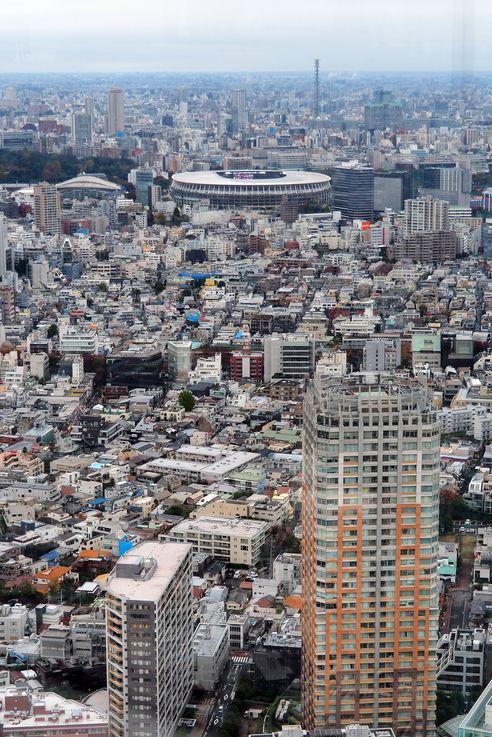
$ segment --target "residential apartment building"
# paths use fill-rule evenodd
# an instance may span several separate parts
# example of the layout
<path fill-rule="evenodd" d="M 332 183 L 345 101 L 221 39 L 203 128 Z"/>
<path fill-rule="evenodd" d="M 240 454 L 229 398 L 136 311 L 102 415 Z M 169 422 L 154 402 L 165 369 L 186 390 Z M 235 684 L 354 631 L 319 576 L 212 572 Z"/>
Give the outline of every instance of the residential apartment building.
<path fill-rule="evenodd" d="M 385 728 L 395 724 L 399 735 L 433 735 L 436 691 L 435 644 L 437 640 L 437 564 L 439 460 L 439 426 L 427 392 L 416 380 L 396 379 L 390 375 L 353 374 L 343 379 L 329 379 L 316 375 L 308 389 L 304 405 L 304 471 L 302 584 L 303 588 L 303 714 L 305 727 L 339 727 L 359 721 Z"/>
<path fill-rule="evenodd" d="M 442 230 L 446 231 L 450 229 L 449 220 L 449 203 L 443 200 L 435 200 L 430 196 L 414 199 L 409 199 L 405 201 L 405 213 L 404 230 L 406 235 L 417 232 Z"/>
<path fill-rule="evenodd" d="M 269 527 L 268 523 L 259 520 L 243 519 L 224 519 L 216 517 L 200 517 L 196 519 L 183 520 L 162 537 L 171 542 L 184 542 L 192 544 L 194 553 L 207 553 L 220 560 L 249 567 L 255 565 L 260 559 L 262 547 L 266 540 Z"/>
<path fill-rule="evenodd" d="M 109 705 L 109 737 L 169 737 L 175 732 L 178 721 L 190 695 L 193 683 L 193 637 L 191 545 L 144 542 L 127 552 L 119 559 L 108 580 L 106 611 L 107 615 L 107 661 Z"/>
<path fill-rule="evenodd" d="M 33 187 L 34 197 L 34 218 L 36 226 L 43 233 L 49 235 L 59 235 L 61 232 L 61 201 L 56 185 L 43 182 Z"/>

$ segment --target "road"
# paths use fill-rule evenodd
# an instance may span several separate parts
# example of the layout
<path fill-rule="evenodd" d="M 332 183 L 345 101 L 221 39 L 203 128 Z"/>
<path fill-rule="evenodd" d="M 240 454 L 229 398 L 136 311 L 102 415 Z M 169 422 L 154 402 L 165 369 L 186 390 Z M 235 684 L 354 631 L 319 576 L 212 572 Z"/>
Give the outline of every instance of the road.
<path fill-rule="evenodd" d="M 217 734 L 223 722 L 225 712 L 233 699 L 236 687 L 244 672 L 248 670 L 249 664 L 230 661 L 219 688 L 217 698 L 211 711 L 210 715 L 203 737 L 216 737 Z"/>
<path fill-rule="evenodd" d="M 460 535 L 460 547 L 461 559 L 459 565 L 457 579 L 455 588 L 450 591 L 447 597 L 447 617 L 445 631 L 449 632 L 452 629 L 458 627 L 466 627 L 468 615 L 469 605 L 472 596 L 471 591 L 473 568 L 473 552 L 475 541 L 475 535 Z"/>

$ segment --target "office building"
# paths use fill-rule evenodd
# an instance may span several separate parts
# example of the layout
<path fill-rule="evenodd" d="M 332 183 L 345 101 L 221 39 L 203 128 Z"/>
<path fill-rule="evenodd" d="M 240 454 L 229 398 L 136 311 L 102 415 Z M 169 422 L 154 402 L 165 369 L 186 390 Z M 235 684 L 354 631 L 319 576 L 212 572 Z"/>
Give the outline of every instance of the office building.
<path fill-rule="evenodd" d="M 436 200 L 430 196 L 405 201 L 405 219 L 404 223 L 405 235 L 417 232 L 433 231 L 437 230 L 442 231 L 446 231 L 450 229 L 449 220 L 449 203 L 442 200 Z"/>
<path fill-rule="evenodd" d="M 420 192 L 421 196 L 432 196 L 436 199 L 442 199 L 455 206 L 469 206 L 472 186 L 472 173 L 470 169 L 463 169 L 451 163 L 430 164 L 426 163 L 420 165 L 419 169 L 420 187 Z"/>
<path fill-rule="evenodd" d="M 144 206 L 150 206 L 151 202 L 151 197 L 154 174 L 153 170 L 150 168 L 138 168 L 135 172 L 135 183 L 136 201 Z"/>
<path fill-rule="evenodd" d="M 72 115 L 72 138 L 76 146 L 89 145 L 92 143 L 92 117 L 90 114 L 83 112 L 77 112 Z"/>
<path fill-rule="evenodd" d="M 174 734 L 178 721 L 190 695 L 193 683 L 193 631 L 191 546 L 185 545 L 144 542 L 126 553 L 119 559 L 108 580 L 106 604 L 107 628 L 107 665 L 109 708 L 109 737 L 169 737 Z"/>
<path fill-rule="evenodd" d="M 492 733 L 492 681 L 490 681 L 478 699 L 463 719 L 458 728 L 458 737 L 489 737 Z"/>
<path fill-rule="evenodd" d="M 50 235 L 59 235 L 61 232 L 61 205 L 60 196 L 55 185 L 45 182 L 34 186 L 34 216 L 36 227 L 45 234 Z"/>
<path fill-rule="evenodd" d="M 251 170 L 253 167 L 253 160 L 250 156 L 228 155 L 224 157 L 223 166 L 224 170 L 230 171 Z"/>
<path fill-rule="evenodd" d="M 108 384 L 112 386 L 122 386 L 130 389 L 160 387 L 163 383 L 163 358 L 161 349 L 154 342 L 141 340 L 141 341 L 130 342 L 110 354 L 107 358 Z"/>
<path fill-rule="evenodd" d="M 456 628 L 447 633 L 442 635 L 437 644 L 437 686 L 439 690 L 448 691 L 457 691 L 462 692 L 464 696 L 474 692 L 483 686 L 484 678 L 487 638 L 485 629 L 465 630 Z"/>
<path fill-rule="evenodd" d="M 274 333 L 264 337 L 264 382 L 270 382 L 273 377 L 298 378 L 305 378 L 313 374 L 315 363 L 315 340 L 310 335 L 289 333 L 285 334 Z"/>
<path fill-rule="evenodd" d="M 304 405 L 304 469 L 302 582 L 303 590 L 303 717 L 305 727 L 342 727 L 357 722 L 383 728 L 395 725 L 398 734 L 419 737 L 434 734 L 436 679 L 435 648 L 438 618 L 437 575 L 439 467 L 439 425 L 426 389 L 414 379 L 398 379 L 390 374 L 352 374 L 344 379 L 326 378 L 317 374 L 308 388 Z"/>
<path fill-rule="evenodd" d="M 333 210 L 339 210 L 344 218 L 351 219 L 359 219 L 372 221 L 374 204 L 374 171 L 369 167 L 353 162 L 334 167 L 332 180 L 333 196 Z"/>
<path fill-rule="evenodd" d="M 389 103 L 379 104 L 373 103 L 366 106 L 364 110 L 364 121 L 365 129 L 370 131 L 379 130 L 384 130 L 388 128 L 394 130 L 403 127 L 403 117 L 401 105 L 394 103 Z"/>
<path fill-rule="evenodd" d="M 168 364 L 168 373 L 171 380 L 174 381 L 187 382 L 191 368 L 191 362 L 192 342 L 184 340 L 182 341 L 169 341 L 167 346 Z"/>
<path fill-rule="evenodd" d="M 107 108 L 107 132 L 112 135 L 113 134 L 124 130 L 124 107 L 123 92 L 120 88 L 114 87 L 108 91 Z"/>
<path fill-rule="evenodd" d="M 383 213 L 386 208 L 397 212 L 403 210 L 404 206 L 404 200 L 415 197 L 414 171 L 409 170 L 396 170 L 388 172 L 376 171 L 374 177 L 374 211 Z"/>
<path fill-rule="evenodd" d="M 247 126 L 246 99 L 245 91 L 240 89 L 233 89 L 232 92 L 231 108 L 232 128 L 233 135 L 234 134 L 241 132 L 245 130 Z"/>

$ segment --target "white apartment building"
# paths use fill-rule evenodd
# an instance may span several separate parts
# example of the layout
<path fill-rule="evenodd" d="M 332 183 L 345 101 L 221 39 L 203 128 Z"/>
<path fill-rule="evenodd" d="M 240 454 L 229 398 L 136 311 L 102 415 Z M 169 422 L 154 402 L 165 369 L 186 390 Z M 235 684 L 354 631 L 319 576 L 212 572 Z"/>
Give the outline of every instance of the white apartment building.
<path fill-rule="evenodd" d="M 76 325 L 67 325 L 60 321 L 59 336 L 60 352 L 65 353 L 70 353 L 79 354 L 88 353 L 92 354 L 97 353 L 98 347 L 98 335 L 96 326 L 88 327 L 84 327 Z"/>
<path fill-rule="evenodd" d="M 442 200 L 436 200 L 429 196 L 421 198 L 405 200 L 405 217 L 404 221 L 405 235 L 417 232 L 450 230 L 449 217 L 449 202 Z"/>
<path fill-rule="evenodd" d="M 162 534 L 162 538 L 171 542 L 184 542 L 192 544 L 194 553 L 207 553 L 213 557 L 231 563 L 252 567 L 260 560 L 262 546 L 266 540 L 270 524 L 264 521 L 240 518 L 230 519 L 225 519 L 213 517 L 201 517 L 196 519 L 186 519 L 179 523 L 167 533 Z"/>
<path fill-rule="evenodd" d="M 0 606 L 0 642 L 15 642 L 24 637 L 26 624 L 28 619 L 28 611 L 27 607 L 21 604 L 15 604 L 13 607 L 6 604 Z"/>
<path fill-rule="evenodd" d="M 108 580 L 106 607 L 107 617 L 107 660 L 109 707 L 109 737 L 172 737 L 177 727 L 178 721 L 190 695 L 193 683 L 193 620 L 191 545 L 153 542 L 144 542 L 127 552 L 119 559 Z"/>
<path fill-rule="evenodd" d="M 201 623 L 197 628 L 194 634 L 193 643 L 194 669 L 194 682 L 195 686 L 211 691 L 215 690 L 229 658 L 229 627 L 225 624 L 217 624 Z"/>
<path fill-rule="evenodd" d="M 187 382 L 191 368 L 191 361 L 192 341 L 169 341 L 167 346 L 168 366 L 168 371 L 170 378 L 174 381 L 178 381 Z"/>
<path fill-rule="evenodd" d="M 189 379 L 190 383 L 197 383 L 201 381 L 211 381 L 216 383 L 220 382 L 222 375 L 222 367 L 221 369 L 222 358 L 221 353 L 215 353 L 214 356 L 208 357 L 202 357 L 198 359 L 195 369 L 189 373 Z"/>

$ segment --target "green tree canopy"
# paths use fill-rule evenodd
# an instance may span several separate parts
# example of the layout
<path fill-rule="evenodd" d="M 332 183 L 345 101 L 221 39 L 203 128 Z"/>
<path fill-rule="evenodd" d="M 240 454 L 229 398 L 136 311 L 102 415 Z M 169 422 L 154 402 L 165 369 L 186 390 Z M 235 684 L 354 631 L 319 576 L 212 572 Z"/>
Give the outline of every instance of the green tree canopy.
<path fill-rule="evenodd" d="M 194 395 L 188 390 L 184 390 L 180 392 L 178 399 L 179 404 L 188 412 L 193 410 L 195 406 L 196 402 Z"/>

